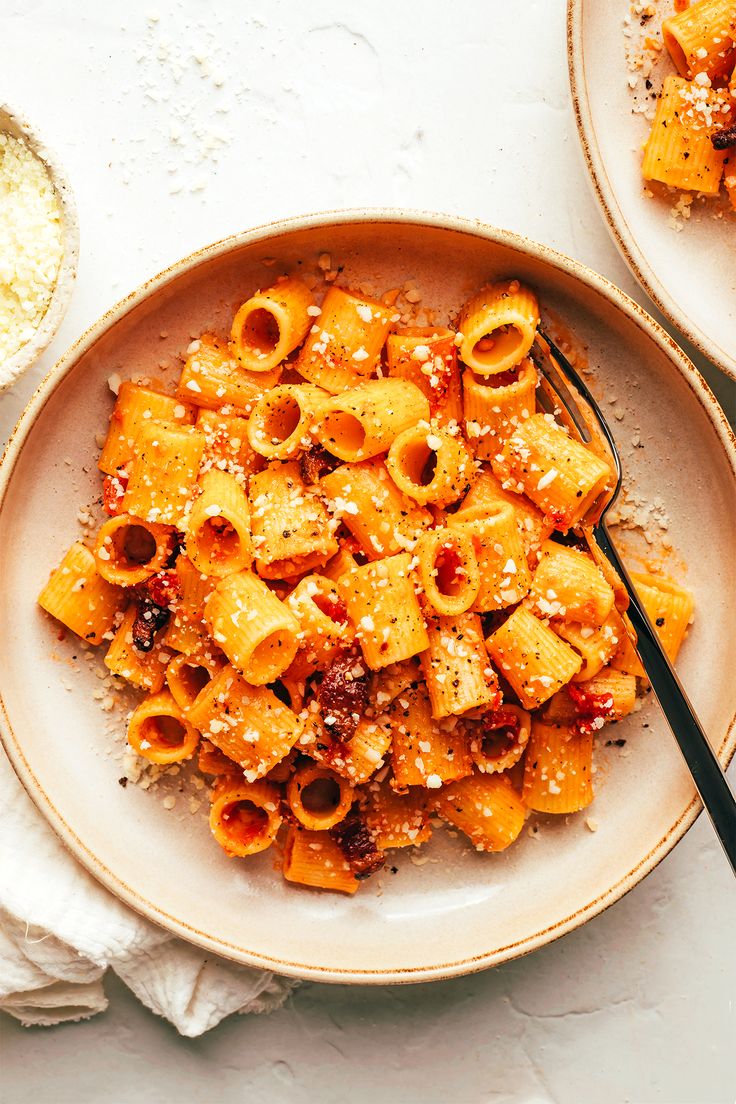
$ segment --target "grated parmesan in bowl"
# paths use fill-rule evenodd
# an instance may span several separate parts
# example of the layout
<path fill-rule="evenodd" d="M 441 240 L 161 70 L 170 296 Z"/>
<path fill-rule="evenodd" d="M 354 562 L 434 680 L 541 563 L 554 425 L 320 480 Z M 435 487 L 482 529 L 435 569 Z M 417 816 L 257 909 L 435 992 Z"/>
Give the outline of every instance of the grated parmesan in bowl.
<path fill-rule="evenodd" d="M 76 273 L 78 253 L 78 227 L 72 194 L 64 174 L 24 121 L 8 108 L 0 105 L 0 392 L 12 385 L 36 360 L 57 331 L 68 305 Z"/>

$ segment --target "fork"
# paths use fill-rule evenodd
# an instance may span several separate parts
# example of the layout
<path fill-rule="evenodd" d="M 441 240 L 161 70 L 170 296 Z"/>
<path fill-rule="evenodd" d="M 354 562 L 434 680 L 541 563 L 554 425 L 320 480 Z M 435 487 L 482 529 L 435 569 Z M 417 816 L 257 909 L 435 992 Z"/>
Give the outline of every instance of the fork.
<path fill-rule="evenodd" d="M 723 771 L 692 706 L 663 648 L 610 535 L 606 522 L 606 515 L 617 498 L 622 485 L 622 465 L 614 438 L 603 414 L 584 381 L 549 337 L 539 329 L 531 355 L 540 373 L 540 405 L 564 423 L 573 437 L 603 454 L 616 472 L 615 486 L 605 489 L 581 521 L 580 526 L 595 558 L 603 555 L 623 584 L 629 599 L 625 624 L 659 704 L 678 743 L 704 806 L 733 869 L 736 874 L 736 802 Z"/>

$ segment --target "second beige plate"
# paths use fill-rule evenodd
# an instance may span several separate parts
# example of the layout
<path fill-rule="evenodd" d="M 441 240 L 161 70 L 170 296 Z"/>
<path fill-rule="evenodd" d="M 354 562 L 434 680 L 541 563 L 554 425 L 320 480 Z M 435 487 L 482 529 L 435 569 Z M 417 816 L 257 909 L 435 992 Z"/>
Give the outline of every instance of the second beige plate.
<path fill-rule="evenodd" d="M 656 324 L 614 287 L 573 261 L 513 235 L 449 217 L 386 211 L 313 216 L 243 233 L 180 262 L 104 317 L 55 368 L 26 410 L 0 470 L 0 730 L 14 766 L 40 809 L 84 865 L 120 898 L 162 926 L 215 952 L 241 961 L 316 980 L 370 982 L 427 980 L 479 969 L 534 949 L 591 918 L 637 883 L 678 840 L 699 811 L 693 787 L 668 729 L 651 701 L 614 731 L 626 747 L 599 749 L 594 833 L 586 825 L 586 816 L 541 820 L 538 838 L 523 837 L 505 854 L 483 857 L 438 831 L 417 865 L 406 852 L 352 899 L 297 888 L 281 880 L 270 852 L 247 861 L 230 860 L 215 846 L 202 815 L 191 816 L 184 796 L 170 812 L 154 794 L 117 784 L 121 769 L 94 693 L 98 679 L 85 665 L 74 674 L 75 642 L 57 642 L 56 628 L 35 607 L 39 588 L 75 536 L 78 508 L 100 496 L 94 436 L 104 429 L 111 405 L 107 376 L 159 371 L 159 362 L 175 356 L 204 328 L 227 329 L 235 305 L 280 271 L 329 253 L 344 285 L 367 281 L 384 290 L 411 279 L 443 316 L 490 277 L 514 275 L 533 285 L 545 310 L 554 310 L 586 345 L 598 385 L 625 415 L 616 425 L 625 465 L 646 500 L 662 499 L 669 514 L 668 536 L 690 566 L 686 581 L 696 594 L 697 620 L 683 649 L 679 672 L 723 761 L 734 751 L 736 582 L 735 452 L 721 411 L 690 364 Z"/>

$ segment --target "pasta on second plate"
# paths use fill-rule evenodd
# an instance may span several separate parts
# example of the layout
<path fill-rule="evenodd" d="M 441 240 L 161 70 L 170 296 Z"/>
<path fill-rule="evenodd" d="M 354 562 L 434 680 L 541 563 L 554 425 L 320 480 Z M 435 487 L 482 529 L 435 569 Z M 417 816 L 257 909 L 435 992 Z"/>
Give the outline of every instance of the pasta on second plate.
<path fill-rule="evenodd" d="M 305 282 L 286 276 L 241 305 L 228 336 L 205 334 L 190 347 L 174 395 L 152 382 L 121 384 L 100 458 L 105 520 L 92 547 L 74 543 L 39 595 L 40 606 L 84 640 L 106 648 L 105 663 L 112 673 L 146 694 L 129 719 L 128 741 L 138 755 L 161 767 L 193 758 L 211 784 L 210 831 L 227 855 L 245 857 L 277 845 L 287 881 L 351 894 L 397 848 L 424 845 L 441 822 L 463 833 L 478 851 L 501 852 L 518 838 L 529 812 L 573 814 L 593 801 L 593 737 L 599 729 L 633 711 L 643 672 L 626 632 L 621 589 L 602 573 L 578 525 L 612 476 L 607 463 L 536 407 L 536 370 L 529 354 L 540 319 L 535 293 L 512 278 L 487 284 L 460 307 L 456 326 L 400 327 L 390 301 L 332 286 L 319 307 Z M 675 658 L 694 612 L 690 594 L 662 576 L 634 576 L 670 657 Z"/>

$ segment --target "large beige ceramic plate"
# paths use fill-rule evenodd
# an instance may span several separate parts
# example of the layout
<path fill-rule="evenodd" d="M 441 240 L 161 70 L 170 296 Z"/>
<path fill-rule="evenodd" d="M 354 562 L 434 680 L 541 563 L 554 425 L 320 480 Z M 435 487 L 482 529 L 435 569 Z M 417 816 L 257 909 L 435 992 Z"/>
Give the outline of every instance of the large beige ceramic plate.
<path fill-rule="evenodd" d="M 614 239 L 630 269 L 663 314 L 720 369 L 736 379 L 736 216 L 729 212 L 715 218 L 713 204 L 694 205 L 692 217 L 677 230 L 671 223 L 672 198 L 645 196 L 641 170 L 641 146 L 651 126 L 643 116 L 632 111 L 635 101 L 628 83 L 624 18 L 630 11 L 630 0 L 568 0 L 568 59 L 573 99 L 581 144 L 594 189 Z M 646 27 L 652 36 L 658 38 L 662 15 L 673 10 L 672 0 L 656 0 L 656 16 Z M 661 72 L 675 70 L 666 61 L 658 67 L 654 91 L 661 85 Z M 632 37 L 642 33 L 638 18 L 632 17 Z"/>
<path fill-rule="evenodd" d="M 598 381 L 627 413 L 619 426 L 627 462 L 643 496 L 665 500 L 671 519 L 669 535 L 690 566 L 688 580 L 697 597 L 698 617 L 682 653 L 681 673 L 723 762 L 733 753 L 736 698 L 735 452 L 724 417 L 700 376 L 662 330 L 637 306 L 603 279 L 560 254 L 502 231 L 448 217 L 387 211 L 328 214 L 293 220 L 234 236 L 184 260 L 133 294 L 92 328 L 46 378 L 21 420 L 0 472 L 0 682 L 3 739 L 16 770 L 41 810 L 84 865 L 123 901 L 177 934 L 235 960 L 319 980 L 369 982 L 425 980 L 480 969 L 537 948 L 595 915 L 637 883 L 674 846 L 700 809 L 674 742 L 652 703 L 615 730 L 627 749 L 603 749 L 598 757 L 600 789 L 592 812 L 600 827 L 592 834 L 582 816 L 545 821 L 537 840 L 526 834 L 506 854 L 481 857 L 439 831 L 426 852 L 432 859 L 420 866 L 398 852 L 396 874 L 386 872 L 351 899 L 299 889 L 281 881 L 269 852 L 248 861 L 228 860 L 211 840 L 205 821 L 179 809 L 167 812 L 155 796 L 131 785 L 121 789 L 99 707 L 91 698 L 95 676 L 70 674 L 67 662 L 75 644 L 58 644 L 55 629 L 33 604 L 40 585 L 76 533 L 77 507 L 99 494 L 93 443 L 110 410 L 109 374 L 155 371 L 161 358 L 184 349 L 203 328 L 227 328 L 235 305 L 273 275 L 329 251 L 345 285 L 369 280 L 386 289 L 410 278 L 444 314 L 488 278 L 513 274 L 535 286 L 544 305 L 564 317 L 588 350 Z M 629 447 L 635 432 L 645 447 Z"/>

